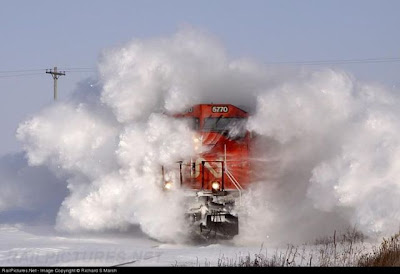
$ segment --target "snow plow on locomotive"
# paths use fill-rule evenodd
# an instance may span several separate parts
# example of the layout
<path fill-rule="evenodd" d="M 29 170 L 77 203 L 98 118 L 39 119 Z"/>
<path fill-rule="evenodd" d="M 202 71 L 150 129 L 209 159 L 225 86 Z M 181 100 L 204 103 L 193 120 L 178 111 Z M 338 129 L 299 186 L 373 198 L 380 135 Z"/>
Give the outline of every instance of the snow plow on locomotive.
<path fill-rule="evenodd" d="M 192 107 L 183 113 L 175 114 L 174 118 L 187 120 L 195 133 L 193 141 L 196 152 L 196 156 L 190 159 L 183 159 L 177 163 L 175 182 L 171 181 L 166 170 L 162 169 L 163 183 L 166 190 L 170 189 L 172 185 L 177 183 L 186 191 L 186 214 L 194 233 L 206 238 L 216 237 L 231 238 L 239 233 L 239 215 L 243 191 L 250 182 L 250 164 L 249 159 L 251 136 L 250 132 L 245 129 L 248 116 L 247 112 L 235 106 L 228 104 L 200 104 Z"/>

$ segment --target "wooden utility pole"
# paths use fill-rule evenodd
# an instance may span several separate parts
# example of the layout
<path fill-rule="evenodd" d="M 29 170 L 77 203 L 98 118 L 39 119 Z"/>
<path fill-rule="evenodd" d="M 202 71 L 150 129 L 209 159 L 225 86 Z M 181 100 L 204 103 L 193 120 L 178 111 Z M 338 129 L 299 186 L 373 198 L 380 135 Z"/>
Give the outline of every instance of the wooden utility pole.
<path fill-rule="evenodd" d="M 55 68 L 53 70 L 49 69 L 46 70 L 46 73 L 51 74 L 53 78 L 54 82 L 54 100 L 57 100 L 57 81 L 59 77 L 65 75 L 65 71 L 57 71 L 57 67 L 53 67 Z"/>

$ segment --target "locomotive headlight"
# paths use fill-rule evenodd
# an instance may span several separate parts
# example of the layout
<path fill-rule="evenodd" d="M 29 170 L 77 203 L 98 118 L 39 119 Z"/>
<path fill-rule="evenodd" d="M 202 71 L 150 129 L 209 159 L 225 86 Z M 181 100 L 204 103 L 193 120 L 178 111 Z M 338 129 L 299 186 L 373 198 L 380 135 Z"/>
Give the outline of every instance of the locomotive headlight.
<path fill-rule="evenodd" d="M 165 181 L 164 188 L 168 190 L 172 188 L 172 182 L 168 182 L 170 181 L 166 182 Z"/>
<path fill-rule="evenodd" d="M 218 190 L 220 189 L 220 183 L 218 181 L 214 181 L 213 183 L 212 181 L 212 188 L 217 191 Z"/>
<path fill-rule="evenodd" d="M 194 135 L 193 136 L 193 143 L 195 151 L 198 152 L 200 149 L 202 145 L 202 137 L 196 134 Z"/>

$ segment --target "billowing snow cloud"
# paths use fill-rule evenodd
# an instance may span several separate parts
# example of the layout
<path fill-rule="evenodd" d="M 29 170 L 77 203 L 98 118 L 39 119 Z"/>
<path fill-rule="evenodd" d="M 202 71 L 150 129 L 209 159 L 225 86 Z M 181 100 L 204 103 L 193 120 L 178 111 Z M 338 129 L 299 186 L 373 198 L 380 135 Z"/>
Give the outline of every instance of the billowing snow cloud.
<path fill-rule="evenodd" d="M 29 166 L 22 152 L 15 154 L 9 154 L 0 158 L 0 223 L 20 223 L 25 222 L 37 225 L 50 224 L 54 223 L 54 219 L 64 198 L 67 194 L 67 190 L 62 178 L 56 177 L 46 166 Z"/>

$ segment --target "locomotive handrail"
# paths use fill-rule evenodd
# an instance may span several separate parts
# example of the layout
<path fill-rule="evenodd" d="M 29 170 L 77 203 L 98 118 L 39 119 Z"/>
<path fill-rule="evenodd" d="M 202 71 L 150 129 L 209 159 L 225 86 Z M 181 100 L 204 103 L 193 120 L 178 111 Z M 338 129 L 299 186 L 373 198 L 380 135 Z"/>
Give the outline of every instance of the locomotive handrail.
<path fill-rule="evenodd" d="M 238 189 L 243 190 L 243 188 L 233 175 L 229 170 L 226 170 L 225 172 L 234 184 Z"/>
<path fill-rule="evenodd" d="M 225 170 L 225 174 L 226 173 L 228 177 L 232 182 L 239 192 L 239 204 L 241 207 L 242 201 L 241 203 L 242 199 L 242 192 L 243 188 L 241 186 L 238 182 L 230 172 L 229 170 Z"/>
<path fill-rule="evenodd" d="M 228 170 L 228 168 L 226 164 L 227 160 L 226 159 L 226 144 L 224 144 L 224 170 L 227 175 L 237 189 L 238 189 L 239 193 L 239 206 L 241 206 L 242 196 L 242 192 L 243 188 L 239 183 L 234 177 L 232 173 Z"/>

